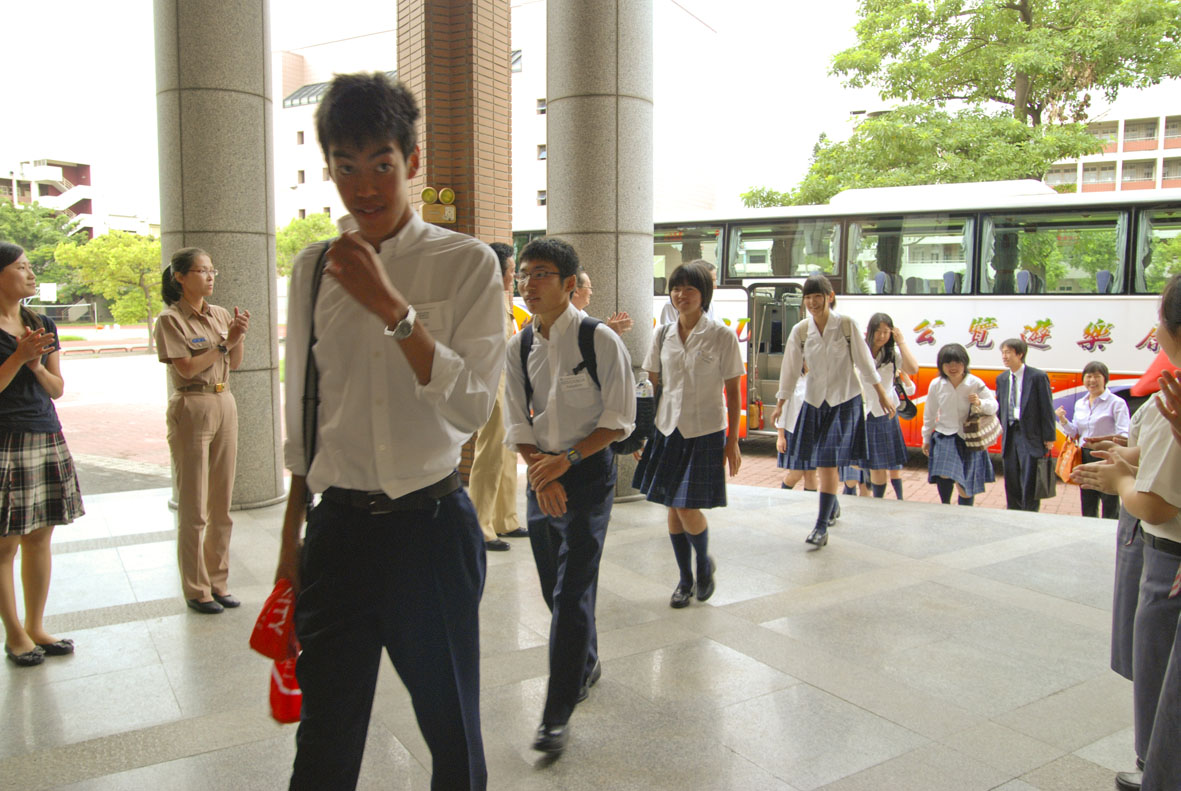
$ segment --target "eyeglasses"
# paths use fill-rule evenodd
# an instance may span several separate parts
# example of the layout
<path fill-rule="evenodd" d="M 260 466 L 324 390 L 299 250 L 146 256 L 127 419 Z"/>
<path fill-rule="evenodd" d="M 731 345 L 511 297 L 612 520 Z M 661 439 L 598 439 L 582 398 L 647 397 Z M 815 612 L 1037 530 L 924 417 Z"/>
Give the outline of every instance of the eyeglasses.
<path fill-rule="evenodd" d="M 219 273 L 217 269 L 210 269 L 196 268 L 189 270 L 189 274 L 195 274 L 199 276 L 209 275 L 218 276 Z"/>
<path fill-rule="evenodd" d="M 559 272 L 541 270 L 531 273 L 523 272 L 516 276 L 516 282 L 521 286 L 525 285 L 531 280 L 544 281 L 545 278 L 553 276 L 555 277 L 559 276 Z"/>

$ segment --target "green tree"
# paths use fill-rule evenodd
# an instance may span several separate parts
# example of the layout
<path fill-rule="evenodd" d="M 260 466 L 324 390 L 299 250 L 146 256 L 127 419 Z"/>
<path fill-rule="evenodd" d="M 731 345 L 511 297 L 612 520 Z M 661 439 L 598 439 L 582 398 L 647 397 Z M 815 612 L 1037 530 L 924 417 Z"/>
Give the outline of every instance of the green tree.
<path fill-rule="evenodd" d="M 326 213 L 309 214 L 306 218 L 293 220 L 276 234 L 276 257 L 277 271 L 280 276 L 286 276 L 290 274 L 294 257 L 309 244 L 334 237 L 339 233 Z"/>
<path fill-rule="evenodd" d="M 1181 233 L 1173 236 L 1156 236 L 1151 243 L 1151 257 L 1145 271 L 1146 286 L 1150 293 L 1160 293 L 1171 276 L 1181 271 Z"/>
<path fill-rule="evenodd" d="M 79 233 L 76 222 L 66 215 L 58 213 L 37 203 L 19 206 L 8 202 L 0 202 L 0 240 L 12 242 L 24 248 L 35 273 L 40 281 L 57 282 L 67 298 L 81 286 L 73 277 L 73 273 L 55 260 L 54 251 L 58 245 L 64 243 L 72 245 L 85 243 L 88 239 L 85 233 Z"/>
<path fill-rule="evenodd" d="M 162 306 L 160 290 L 161 266 L 161 244 L 157 238 L 118 231 L 112 231 L 81 246 L 59 244 L 55 252 L 57 259 L 78 272 L 81 279 L 92 289 L 113 302 L 110 307 L 113 318 L 120 323 L 136 323 L 147 319 L 149 351 L 155 348 L 152 333 L 154 321 Z"/>

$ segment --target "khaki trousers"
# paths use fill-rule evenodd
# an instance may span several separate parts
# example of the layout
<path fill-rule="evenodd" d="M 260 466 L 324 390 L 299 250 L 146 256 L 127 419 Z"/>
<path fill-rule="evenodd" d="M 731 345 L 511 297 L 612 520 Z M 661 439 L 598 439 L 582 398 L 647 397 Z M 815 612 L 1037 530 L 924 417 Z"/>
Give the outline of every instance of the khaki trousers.
<path fill-rule="evenodd" d="M 505 428 L 503 415 L 504 379 L 502 374 L 497 397 L 488 421 L 477 434 L 469 483 L 469 494 L 476 510 L 485 541 L 493 541 L 497 535 L 513 531 L 519 526 L 516 510 L 517 454 L 504 446 Z"/>
<path fill-rule="evenodd" d="M 232 524 L 229 512 L 235 473 L 238 426 L 236 402 L 229 391 L 221 393 L 177 393 L 172 396 L 167 409 L 167 436 L 177 483 L 178 559 L 183 593 L 186 599 L 209 600 L 213 592 L 228 594 L 229 546 Z"/>

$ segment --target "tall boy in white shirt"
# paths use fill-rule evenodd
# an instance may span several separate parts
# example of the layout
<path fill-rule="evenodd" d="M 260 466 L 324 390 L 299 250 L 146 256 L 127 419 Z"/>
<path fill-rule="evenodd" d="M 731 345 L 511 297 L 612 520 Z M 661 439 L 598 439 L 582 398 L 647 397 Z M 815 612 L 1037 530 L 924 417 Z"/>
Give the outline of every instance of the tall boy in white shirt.
<path fill-rule="evenodd" d="M 528 530 L 544 598 L 552 613 L 549 652 L 550 675 L 544 712 L 533 743 L 534 749 L 554 754 L 563 752 L 569 737 L 568 723 L 575 706 L 599 677 L 594 612 L 597 575 L 614 495 L 616 468 L 610 443 L 630 434 L 635 424 L 634 382 L 629 354 L 616 334 L 600 321 L 581 319 L 569 296 L 575 288 L 578 258 L 570 244 L 550 237 L 532 241 L 520 254 L 519 290 L 534 320 L 510 340 L 506 355 L 506 444 L 517 449 L 528 465 Z M 582 322 L 591 321 L 594 360 L 593 373 L 579 342 Z"/>

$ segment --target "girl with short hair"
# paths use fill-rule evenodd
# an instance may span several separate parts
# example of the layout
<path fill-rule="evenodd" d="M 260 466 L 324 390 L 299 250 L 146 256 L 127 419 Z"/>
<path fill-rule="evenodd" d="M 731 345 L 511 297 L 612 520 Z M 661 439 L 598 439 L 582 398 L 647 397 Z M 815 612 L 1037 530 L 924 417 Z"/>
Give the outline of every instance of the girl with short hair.
<path fill-rule="evenodd" d="M 985 383 L 970 372 L 968 352 L 961 344 L 944 345 L 937 353 L 938 376 L 930 385 L 925 406 L 923 430 L 923 453 L 929 457 L 928 481 L 936 485 L 942 502 L 949 505 L 953 488 L 958 492 L 958 505 L 973 506 L 975 495 L 984 492 L 986 483 L 995 481 L 995 474 L 987 449 L 969 449 L 964 440 L 963 427 L 972 406 L 977 406 L 983 414 L 996 415 L 998 402 Z"/>

